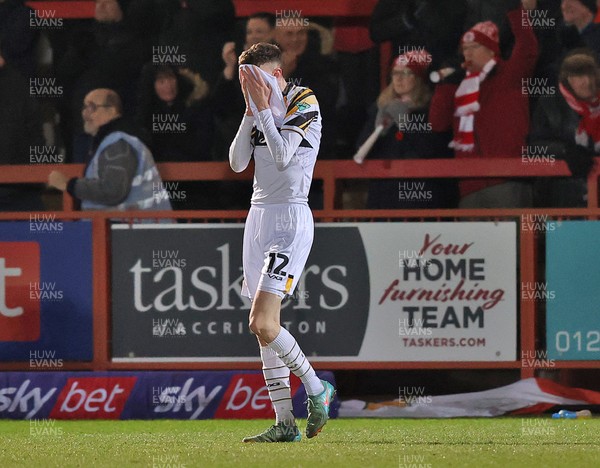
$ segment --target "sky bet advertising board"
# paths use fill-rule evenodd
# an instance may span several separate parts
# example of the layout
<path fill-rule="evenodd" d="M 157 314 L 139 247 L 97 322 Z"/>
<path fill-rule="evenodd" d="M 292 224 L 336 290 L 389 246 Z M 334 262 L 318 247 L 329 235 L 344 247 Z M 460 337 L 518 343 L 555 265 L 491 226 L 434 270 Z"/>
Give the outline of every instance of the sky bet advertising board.
<path fill-rule="evenodd" d="M 313 247 L 297 290 L 282 306 L 281 323 L 299 340 L 306 355 L 317 361 L 512 361 L 516 359 L 517 273 L 516 250 L 516 222 L 419 223 L 350 223 L 316 224 Z M 112 226 L 112 329 L 113 359 L 118 362 L 221 361 L 258 361 L 256 338 L 248 330 L 249 301 L 241 295 L 243 225 L 203 224 L 180 226 Z"/>
<path fill-rule="evenodd" d="M 66 222 L 58 220 L 54 214 L 31 214 L 29 221 L 9 222 L 0 222 L 0 360 L 5 361 L 27 361 L 32 369 L 46 370 L 60 368 L 65 360 L 83 361 L 92 360 L 92 262 L 91 223 L 87 221 Z"/>
<path fill-rule="evenodd" d="M 272 418 L 274 414 L 262 372 L 92 372 L 60 372 L 10 372 L 0 373 L 0 418 L 37 420 L 48 419 L 208 419 L 247 419 Z M 306 393 L 298 378 L 292 375 L 290 381 L 295 417 L 306 418 Z M 332 372 L 317 372 L 319 378 L 335 383 Z M 337 417 L 338 401 L 334 398 L 330 413 L 331 417 Z M 41 423 L 33 429 L 43 431 L 44 427 Z"/>

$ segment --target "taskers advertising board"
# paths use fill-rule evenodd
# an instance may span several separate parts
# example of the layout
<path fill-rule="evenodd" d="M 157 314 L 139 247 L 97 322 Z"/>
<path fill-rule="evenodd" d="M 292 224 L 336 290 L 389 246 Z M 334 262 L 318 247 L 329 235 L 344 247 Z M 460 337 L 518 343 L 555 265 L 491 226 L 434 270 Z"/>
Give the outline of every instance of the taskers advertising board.
<path fill-rule="evenodd" d="M 316 224 L 314 244 L 297 291 L 282 304 L 281 322 L 298 338 L 306 355 L 317 361 L 507 361 L 516 359 L 516 223 L 352 223 Z M 186 360 L 209 361 L 257 361 L 258 353 L 255 337 L 248 330 L 249 301 L 241 295 L 243 225 L 204 224 L 177 226 L 114 226 L 112 232 L 112 305 L 113 358 L 118 361 L 171 361 Z"/>

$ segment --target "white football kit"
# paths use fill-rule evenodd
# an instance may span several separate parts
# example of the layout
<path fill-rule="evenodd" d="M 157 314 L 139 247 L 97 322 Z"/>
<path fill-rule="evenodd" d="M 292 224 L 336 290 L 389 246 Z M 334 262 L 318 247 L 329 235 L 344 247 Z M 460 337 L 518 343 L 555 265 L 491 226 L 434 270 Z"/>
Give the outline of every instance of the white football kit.
<path fill-rule="evenodd" d="M 287 111 L 280 130 L 276 127 L 271 110 L 266 109 L 253 116 L 244 117 L 230 149 L 229 158 L 232 169 L 237 172 L 244 171 L 253 155 L 255 162 L 255 170 L 251 206 L 245 225 L 243 245 L 243 263 L 244 279 L 242 294 L 253 299 L 258 289 L 283 297 L 287 294 L 293 294 L 310 252 L 313 240 L 314 228 L 312 214 L 308 205 L 308 195 L 321 138 L 321 117 L 318 102 L 310 89 L 289 84 L 283 92 Z M 264 132 L 257 130 L 255 118 L 259 122 Z"/>

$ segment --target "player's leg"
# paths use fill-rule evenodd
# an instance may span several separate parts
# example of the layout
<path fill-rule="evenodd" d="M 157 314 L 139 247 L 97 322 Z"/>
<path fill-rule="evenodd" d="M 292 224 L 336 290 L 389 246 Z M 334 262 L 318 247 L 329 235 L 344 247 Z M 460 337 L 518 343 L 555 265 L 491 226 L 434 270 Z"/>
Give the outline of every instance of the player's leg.
<path fill-rule="evenodd" d="M 242 294 L 250 299 L 254 305 L 255 296 L 264 262 L 264 247 L 260 241 L 260 233 L 261 227 L 260 222 L 264 209 L 251 206 L 244 229 L 244 244 L 242 254 L 242 260 L 244 271 L 244 279 L 242 283 Z M 282 400 L 273 403 L 273 408 L 277 419 L 275 424 L 260 434 L 244 438 L 242 442 L 273 442 L 284 441 L 289 438 L 284 436 L 292 431 L 287 431 L 282 436 L 277 424 L 286 419 L 285 402 L 285 395 L 283 391 L 273 392 L 269 390 L 270 400 Z M 269 348 L 265 342 L 258 340 L 265 384 L 269 389 L 269 379 L 274 377 L 281 378 L 284 382 L 289 381 L 290 370 L 283 363 L 279 364 L 275 359 L 279 360 L 276 353 Z M 291 393 L 288 403 L 291 409 Z M 300 433 L 296 427 L 294 432 Z M 289 393 L 289 382 L 287 388 Z M 295 428 L 295 421 L 292 422 Z"/>
<path fill-rule="evenodd" d="M 262 340 L 258 339 L 260 348 L 263 374 L 269 395 L 271 401 L 276 415 L 276 424 L 282 424 L 286 426 L 296 426 L 293 410 L 290 382 L 290 370 L 270 347 Z"/>
<path fill-rule="evenodd" d="M 306 263 L 312 247 L 314 228 L 312 213 L 307 205 L 286 205 L 274 210 L 269 210 L 269 215 L 265 221 L 276 228 L 273 234 L 274 242 L 268 252 L 268 259 L 259 282 L 259 292 L 270 292 L 283 298 L 287 294 L 293 294 Z M 277 317 L 257 324 L 257 332 L 266 327 L 264 339 L 290 369 L 303 383 L 308 396 L 308 413 L 306 435 L 310 438 L 318 434 L 328 420 L 329 410 L 335 391 L 332 385 L 319 379 L 295 339 L 286 329 L 279 326 L 280 301 L 277 305 Z M 257 306 L 256 311 L 261 310 Z"/>
<path fill-rule="evenodd" d="M 309 361 L 305 356 L 295 338 L 283 327 L 279 325 L 281 297 L 274 293 L 259 290 L 252 308 L 250 322 L 250 330 L 258 336 L 260 341 L 268 343 L 269 348 L 274 351 L 281 360 L 304 384 L 308 397 L 307 437 L 312 438 L 319 433 L 328 420 L 330 405 L 335 393 L 333 386 L 328 382 L 319 379 Z"/>
<path fill-rule="evenodd" d="M 277 354 L 284 363 L 304 384 L 308 397 L 307 437 L 313 437 L 318 434 L 328 419 L 329 407 L 335 392 L 330 383 L 320 380 L 294 338 L 286 329 L 280 326 L 280 316 L 281 300 L 295 289 L 311 249 L 313 237 L 313 223 L 312 214 L 307 206 L 299 205 L 288 206 L 262 211 L 260 233 L 270 242 L 263 251 L 266 255 L 252 306 L 250 317 L 250 329 L 257 337 Z M 266 232 L 274 226 L 274 232 Z"/>
<path fill-rule="evenodd" d="M 265 336 L 270 336 L 276 326 L 279 327 L 279 313 L 281 300 L 279 296 L 258 291 L 253 301 L 250 316 L 250 328 L 257 336 L 259 344 L 265 381 L 276 415 L 276 424 L 262 433 L 242 439 L 246 442 L 296 442 L 301 440 L 301 435 L 294 418 L 293 411 L 289 378 L 290 370 L 281 360 L 275 351 L 270 348 L 265 340 L 260 337 L 258 330 Z"/>
<path fill-rule="evenodd" d="M 291 372 L 301 379 L 309 395 L 317 395 L 323 391 L 323 387 L 314 370 L 295 339 L 279 322 L 281 301 L 283 297 L 273 292 L 258 290 L 250 315 L 250 330 L 263 342 L 267 343 L 270 349 L 274 351 Z"/>
<path fill-rule="evenodd" d="M 263 373 L 271 401 L 276 414 L 276 423 L 265 431 L 254 436 L 244 438 L 242 442 L 299 442 L 301 439 L 301 434 L 294 419 L 289 379 L 290 371 L 280 359 L 275 352 L 259 339 L 259 343 L 261 352 L 261 359 L 263 363 Z"/>
<path fill-rule="evenodd" d="M 299 441 L 301 436 L 294 419 L 289 378 L 290 370 L 279 358 L 275 352 L 268 347 L 267 343 L 258 339 L 264 378 L 276 415 L 276 424 L 260 434 L 244 438 L 243 442 L 262 442 Z M 244 284 L 242 293 L 252 299 L 253 305 L 251 311 L 252 316 L 260 277 L 264 262 L 264 246 L 260 244 L 260 227 L 261 209 L 251 208 L 246 224 L 244 235 L 243 264 L 244 268 Z"/>
<path fill-rule="evenodd" d="M 318 434 L 326 423 L 329 417 L 329 410 L 331 402 L 335 394 L 335 390 L 331 384 L 318 378 L 312 366 L 295 339 L 284 327 L 280 327 L 279 332 L 273 341 L 269 342 L 269 347 L 277 353 L 281 360 L 303 383 L 308 396 L 308 412 L 306 434 L 308 438 L 312 438 Z"/>

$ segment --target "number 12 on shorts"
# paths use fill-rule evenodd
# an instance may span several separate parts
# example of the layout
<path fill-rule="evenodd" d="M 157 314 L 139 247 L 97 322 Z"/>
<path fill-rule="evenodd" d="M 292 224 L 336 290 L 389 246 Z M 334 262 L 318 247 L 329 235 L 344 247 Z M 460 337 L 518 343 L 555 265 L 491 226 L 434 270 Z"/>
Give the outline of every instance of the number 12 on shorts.
<path fill-rule="evenodd" d="M 284 254 L 273 252 L 269 252 L 269 262 L 267 268 L 267 274 L 271 277 L 275 276 L 273 275 L 281 276 L 274 279 L 282 279 L 287 275 L 288 277 L 285 288 L 286 294 L 290 289 L 293 282 L 293 275 L 288 275 L 283 269 L 289 262 L 289 257 Z M 276 259 L 281 259 L 281 263 L 275 266 Z"/>

